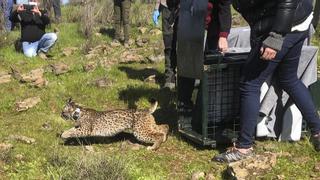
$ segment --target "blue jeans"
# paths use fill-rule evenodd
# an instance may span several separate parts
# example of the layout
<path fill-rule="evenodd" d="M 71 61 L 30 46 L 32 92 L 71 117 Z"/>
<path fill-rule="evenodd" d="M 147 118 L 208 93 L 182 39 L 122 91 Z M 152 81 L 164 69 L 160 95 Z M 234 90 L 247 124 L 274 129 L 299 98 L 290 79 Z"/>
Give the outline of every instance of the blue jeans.
<path fill-rule="evenodd" d="M 22 46 L 24 55 L 28 57 L 33 57 L 37 55 L 40 51 L 46 53 L 47 53 L 50 48 L 54 45 L 57 39 L 57 35 L 54 33 L 47 33 L 43 35 L 39 41 L 33 42 L 22 42 Z"/>
<path fill-rule="evenodd" d="M 240 128 L 239 137 L 236 143 L 236 147 L 241 148 L 248 148 L 252 147 L 255 130 L 260 107 L 260 89 L 264 81 L 276 71 L 275 76 L 277 79 L 281 88 L 288 93 L 290 97 L 294 102 L 301 112 L 308 125 L 311 129 L 311 133 L 315 134 L 320 132 L 320 121 L 314 104 L 312 98 L 308 89 L 297 76 L 297 69 L 299 64 L 299 60 L 303 43 L 308 34 L 308 30 L 303 32 L 293 32 L 286 35 L 281 51 L 278 52 L 274 60 L 268 61 L 260 59 L 260 49 L 262 45 L 262 40 L 263 38 L 256 40 L 251 51 L 246 64 L 245 64 L 243 73 L 241 78 L 240 87 L 241 106 L 240 113 Z"/>
<path fill-rule="evenodd" d="M 11 31 L 12 27 L 12 23 L 9 19 L 11 13 L 13 8 L 13 0 L 2 0 L 2 2 L 0 2 L 0 7 L 2 11 L 3 9 L 4 13 L 5 27 L 7 31 Z"/>

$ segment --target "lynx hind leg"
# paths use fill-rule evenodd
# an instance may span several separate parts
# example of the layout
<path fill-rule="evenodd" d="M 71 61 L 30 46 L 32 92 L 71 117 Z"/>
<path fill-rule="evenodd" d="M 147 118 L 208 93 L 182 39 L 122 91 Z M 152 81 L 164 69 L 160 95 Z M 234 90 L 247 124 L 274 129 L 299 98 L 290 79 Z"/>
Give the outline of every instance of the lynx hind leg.
<path fill-rule="evenodd" d="M 169 126 L 167 124 L 163 124 L 161 125 L 157 125 L 157 128 L 159 132 L 163 134 L 163 141 L 164 143 L 167 139 L 168 134 L 169 130 Z"/>
<path fill-rule="evenodd" d="M 154 144 L 146 149 L 150 150 L 157 150 L 160 146 L 163 141 L 163 137 L 164 138 L 162 133 L 154 132 L 134 132 L 134 136 L 140 141 L 147 143 L 152 143 Z"/>

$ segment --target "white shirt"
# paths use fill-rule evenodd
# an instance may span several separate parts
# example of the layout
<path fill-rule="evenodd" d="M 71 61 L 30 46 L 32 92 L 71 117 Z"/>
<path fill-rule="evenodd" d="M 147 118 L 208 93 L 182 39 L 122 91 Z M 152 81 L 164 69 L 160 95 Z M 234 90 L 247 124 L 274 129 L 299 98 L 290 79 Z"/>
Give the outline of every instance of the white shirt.
<path fill-rule="evenodd" d="M 292 27 L 291 32 L 296 31 L 304 31 L 308 30 L 310 25 L 313 18 L 313 12 L 312 12 L 305 21 L 299 24 Z"/>

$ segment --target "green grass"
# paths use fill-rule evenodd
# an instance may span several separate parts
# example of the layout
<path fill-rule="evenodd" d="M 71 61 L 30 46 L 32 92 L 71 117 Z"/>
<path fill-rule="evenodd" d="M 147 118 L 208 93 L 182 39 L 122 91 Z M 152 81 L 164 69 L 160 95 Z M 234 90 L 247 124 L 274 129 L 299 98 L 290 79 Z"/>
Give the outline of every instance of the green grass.
<path fill-rule="evenodd" d="M 93 143 L 96 152 L 108 158 L 126 162 L 127 179 L 190 179 L 192 172 L 201 171 L 214 174 L 218 179 L 222 179 L 225 165 L 210 162 L 210 158 L 219 151 L 199 147 L 187 141 L 176 132 L 175 101 L 175 94 L 160 90 L 159 84 L 150 84 L 142 81 L 151 71 L 144 68 L 152 68 L 151 72 L 161 75 L 165 69 L 163 64 L 136 63 L 115 65 L 108 69 L 99 67 L 92 72 L 87 73 L 82 70 L 82 66 L 86 61 L 82 49 L 86 41 L 79 33 L 77 23 L 63 23 L 57 26 L 60 30 L 58 43 L 52 50 L 55 59 L 44 61 L 37 57 L 32 59 L 26 58 L 21 54 L 15 52 L 12 45 L 8 45 L 0 49 L 0 71 L 9 71 L 12 65 L 23 72 L 27 72 L 35 68 L 44 67 L 56 62 L 63 62 L 70 65 L 71 69 L 69 73 L 57 77 L 53 73 L 45 72 L 45 78 L 50 82 L 47 87 L 39 89 L 30 87 L 15 80 L 9 83 L 0 85 L 0 142 L 4 142 L 7 137 L 12 134 L 24 135 L 36 139 L 36 144 L 28 145 L 17 142 L 11 142 L 14 146 L 14 150 L 8 156 L 8 161 L 4 167 L 0 169 L 0 179 L 58 179 L 72 173 L 77 169 L 72 166 L 88 155 L 84 151 L 82 146 L 72 146 L 64 145 L 62 140 L 56 135 L 72 125 L 71 122 L 64 121 L 60 116 L 61 109 L 68 98 L 73 97 L 77 102 L 99 110 L 119 108 L 147 108 L 149 104 L 148 99 L 155 96 L 161 104 L 156 117 L 158 121 L 170 123 L 171 131 L 168 141 L 156 152 L 150 152 L 145 149 L 135 150 L 120 150 L 120 146 L 124 137 L 120 136 L 120 140 L 109 143 Z M 271 141 L 259 143 L 258 151 L 262 151 L 262 147 L 271 145 L 275 147 L 273 152 L 289 152 L 293 157 L 280 157 L 275 168 L 265 174 L 258 176 L 263 179 L 274 179 L 279 175 L 284 175 L 286 179 L 308 179 L 312 176 L 320 178 L 320 172 L 314 172 L 313 167 L 315 163 L 320 161 L 319 153 L 315 152 L 306 139 L 297 143 L 287 143 Z M 43 101 L 28 111 L 18 113 L 14 109 L 15 101 L 38 95 Z M 87 84 L 93 80 L 106 76 L 114 82 L 110 88 L 99 88 Z M 61 51 L 66 47 L 75 47 L 79 48 L 74 54 L 68 57 L 62 56 Z M 94 38 L 95 43 L 98 44 L 110 41 L 110 37 L 104 36 L 100 38 Z M 50 123 L 52 129 L 48 131 L 41 128 L 44 123 Z M 10 34 L 10 40 L 19 36 L 19 31 Z M 319 46 L 319 35 L 312 41 Z M 157 42 L 162 43 L 161 37 L 151 38 Z M 22 161 L 15 157 L 19 154 L 23 155 Z M 135 27 L 132 32 L 136 36 L 138 31 Z M 140 51 L 144 55 L 151 52 Z"/>

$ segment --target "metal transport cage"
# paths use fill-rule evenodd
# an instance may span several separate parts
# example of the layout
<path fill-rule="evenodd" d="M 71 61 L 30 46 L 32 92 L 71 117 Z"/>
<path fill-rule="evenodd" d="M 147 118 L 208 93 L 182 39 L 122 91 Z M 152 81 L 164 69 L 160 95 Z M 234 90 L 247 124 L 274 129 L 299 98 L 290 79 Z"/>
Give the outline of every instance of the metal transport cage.
<path fill-rule="evenodd" d="M 217 52 L 211 52 L 207 54 L 206 53 L 203 68 L 203 74 L 200 85 L 196 86 L 193 95 L 193 101 L 195 105 L 191 117 L 183 114 L 178 114 L 178 118 L 179 132 L 188 138 L 202 145 L 216 147 L 217 144 L 222 143 L 231 143 L 234 137 L 236 137 L 239 125 L 239 105 L 240 101 L 239 88 L 241 69 L 242 65 L 244 64 L 248 54 L 247 52 L 241 53 L 232 53 L 223 55 Z"/>

